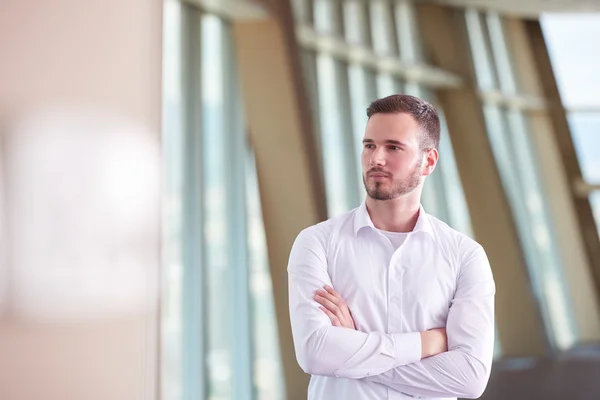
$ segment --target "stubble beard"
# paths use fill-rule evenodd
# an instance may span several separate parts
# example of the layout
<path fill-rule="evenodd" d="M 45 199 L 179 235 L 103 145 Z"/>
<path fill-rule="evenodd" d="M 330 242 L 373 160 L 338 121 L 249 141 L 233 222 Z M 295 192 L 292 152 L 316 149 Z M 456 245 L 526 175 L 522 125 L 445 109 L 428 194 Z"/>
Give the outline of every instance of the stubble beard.
<path fill-rule="evenodd" d="M 421 181 L 421 171 L 422 163 L 413 168 L 405 179 L 401 180 L 397 180 L 391 175 L 392 184 L 390 189 L 386 189 L 385 187 L 388 182 L 374 182 L 369 185 L 367 182 L 366 174 L 363 174 L 363 183 L 369 197 L 375 200 L 392 200 L 411 193 L 416 187 L 418 187 Z M 382 171 L 377 169 L 372 169 L 367 172 Z"/>

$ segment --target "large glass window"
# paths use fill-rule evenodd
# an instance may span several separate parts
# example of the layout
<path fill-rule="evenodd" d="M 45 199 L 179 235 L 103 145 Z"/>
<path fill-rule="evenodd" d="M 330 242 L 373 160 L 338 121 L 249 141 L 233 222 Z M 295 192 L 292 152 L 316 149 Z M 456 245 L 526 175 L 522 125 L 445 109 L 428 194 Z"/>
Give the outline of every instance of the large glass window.
<path fill-rule="evenodd" d="M 598 94 L 600 90 L 600 77 L 597 67 L 600 63 L 600 52 L 590 50 L 597 48 L 597 39 L 600 35 L 600 13 L 591 14 L 555 14 L 545 15 L 540 19 L 563 103 L 567 110 L 570 129 L 584 179 L 586 183 L 590 185 L 589 198 L 595 217 L 597 226 L 600 232 L 600 203 L 598 199 L 598 190 L 600 183 L 600 159 L 597 155 L 597 149 L 600 149 L 600 98 Z"/>
<path fill-rule="evenodd" d="M 246 139 L 242 105 L 236 73 L 231 28 L 227 21 L 185 3 L 169 0 L 165 4 L 165 13 L 163 133 L 165 174 L 163 256 L 162 369 L 162 395 L 164 399 L 281 399 L 284 393 L 266 245 L 253 157 Z"/>
<path fill-rule="evenodd" d="M 576 342 L 577 334 L 572 315 L 569 295 L 563 274 L 563 265 L 554 234 L 556 228 L 550 216 L 540 177 L 536 151 L 532 145 L 527 110 L 507 100 L 520 94 L 516 72 L 510 62 L 513 58 L 505 37 L 503 21 L 497 14 L 489 13 L 485 14 L 469 9 L 466 13 L 466 22 L 478 84 L 483 100 L 483 111 L 487 127 L 487 132 L 503 186 L 511 206 L 526 259 L 533 288 L 539 301 L 551 344 L 558 349 L 567 349 Z"/>

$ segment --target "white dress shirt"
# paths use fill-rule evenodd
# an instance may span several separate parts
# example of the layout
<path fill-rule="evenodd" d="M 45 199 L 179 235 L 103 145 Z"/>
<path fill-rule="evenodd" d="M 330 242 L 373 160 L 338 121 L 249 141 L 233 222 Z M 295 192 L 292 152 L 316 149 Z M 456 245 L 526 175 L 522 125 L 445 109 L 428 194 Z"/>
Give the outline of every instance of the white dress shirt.
<path fill-rule="evenodd" d="M 396 250 L 386 235 L 373 226 L 364 201 L 361 206 L 349 212 L 305 229 L 298 236 L 292 248 L 288 267 L 290 314 L 294 342 L 298 363 L 305 372 L 311 375 L 308 398 L 312 400 L 369 400 L 388 399 L 480 397 L 488 381 L 493 357 L 495 284 L 486 254 L 478 243 L 425 212 L 422 207 L 415 227 Z M 357 330 L 333 326 L 314 298 L 315 291 L 327 284 L 331 285 L 346 301 L 351 311 Z M 446 327 L 449 351 L 421 360 L 421 331 Z"/>

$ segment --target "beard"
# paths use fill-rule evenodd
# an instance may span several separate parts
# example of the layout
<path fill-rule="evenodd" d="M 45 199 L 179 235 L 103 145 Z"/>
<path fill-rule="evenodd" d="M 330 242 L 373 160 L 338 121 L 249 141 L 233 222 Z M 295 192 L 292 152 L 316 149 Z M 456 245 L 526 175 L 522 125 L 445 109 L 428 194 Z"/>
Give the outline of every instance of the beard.
<path fill-rule="evenodd" d="M 404 179 L 394 179 L 393 175 L 390 175 L 391 183 L 387 181 L 381 182 L 375 182 L 367 183 L 366 174 L 363 174 L 363 182 L 368 196 L 376 200 L 391 200 L 405 195 L 412 192 L 421 182 L 421 169 L 423 162 L 421 162 L 414 167 Z M 385 172 L 380 169 L 374 168 L 367 172 Z"/>

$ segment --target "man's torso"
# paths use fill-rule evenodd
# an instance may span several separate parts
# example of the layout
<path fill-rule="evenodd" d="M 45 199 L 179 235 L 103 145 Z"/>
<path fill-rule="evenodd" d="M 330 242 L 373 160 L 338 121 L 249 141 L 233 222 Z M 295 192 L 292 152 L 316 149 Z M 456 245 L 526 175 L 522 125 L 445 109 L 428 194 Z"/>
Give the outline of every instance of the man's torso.
<path fill-rule="evenodd" d="M 327 253 L 327 269 L 335 290 L 346 300 L 358 330 L 365 332 L 406 333 L 445 327 L 450 306 L 455 290 L 460 266 L 453 241 L 454 232 L 443 223 L 430 216 L 426 216 L 431 230 L 410 232 L 397 250 L 385 235 L 372 227 L 365 227 L 356 233 L 352 228 L 354 216 L 349 214 L 346 219 L 326 222 L 338 225 L 332 227 L 332 236 Z M 378 384 L 367 381 L 313 376 L 309 388 L 309 399 L 407 399 L 411 398 Z"/>

